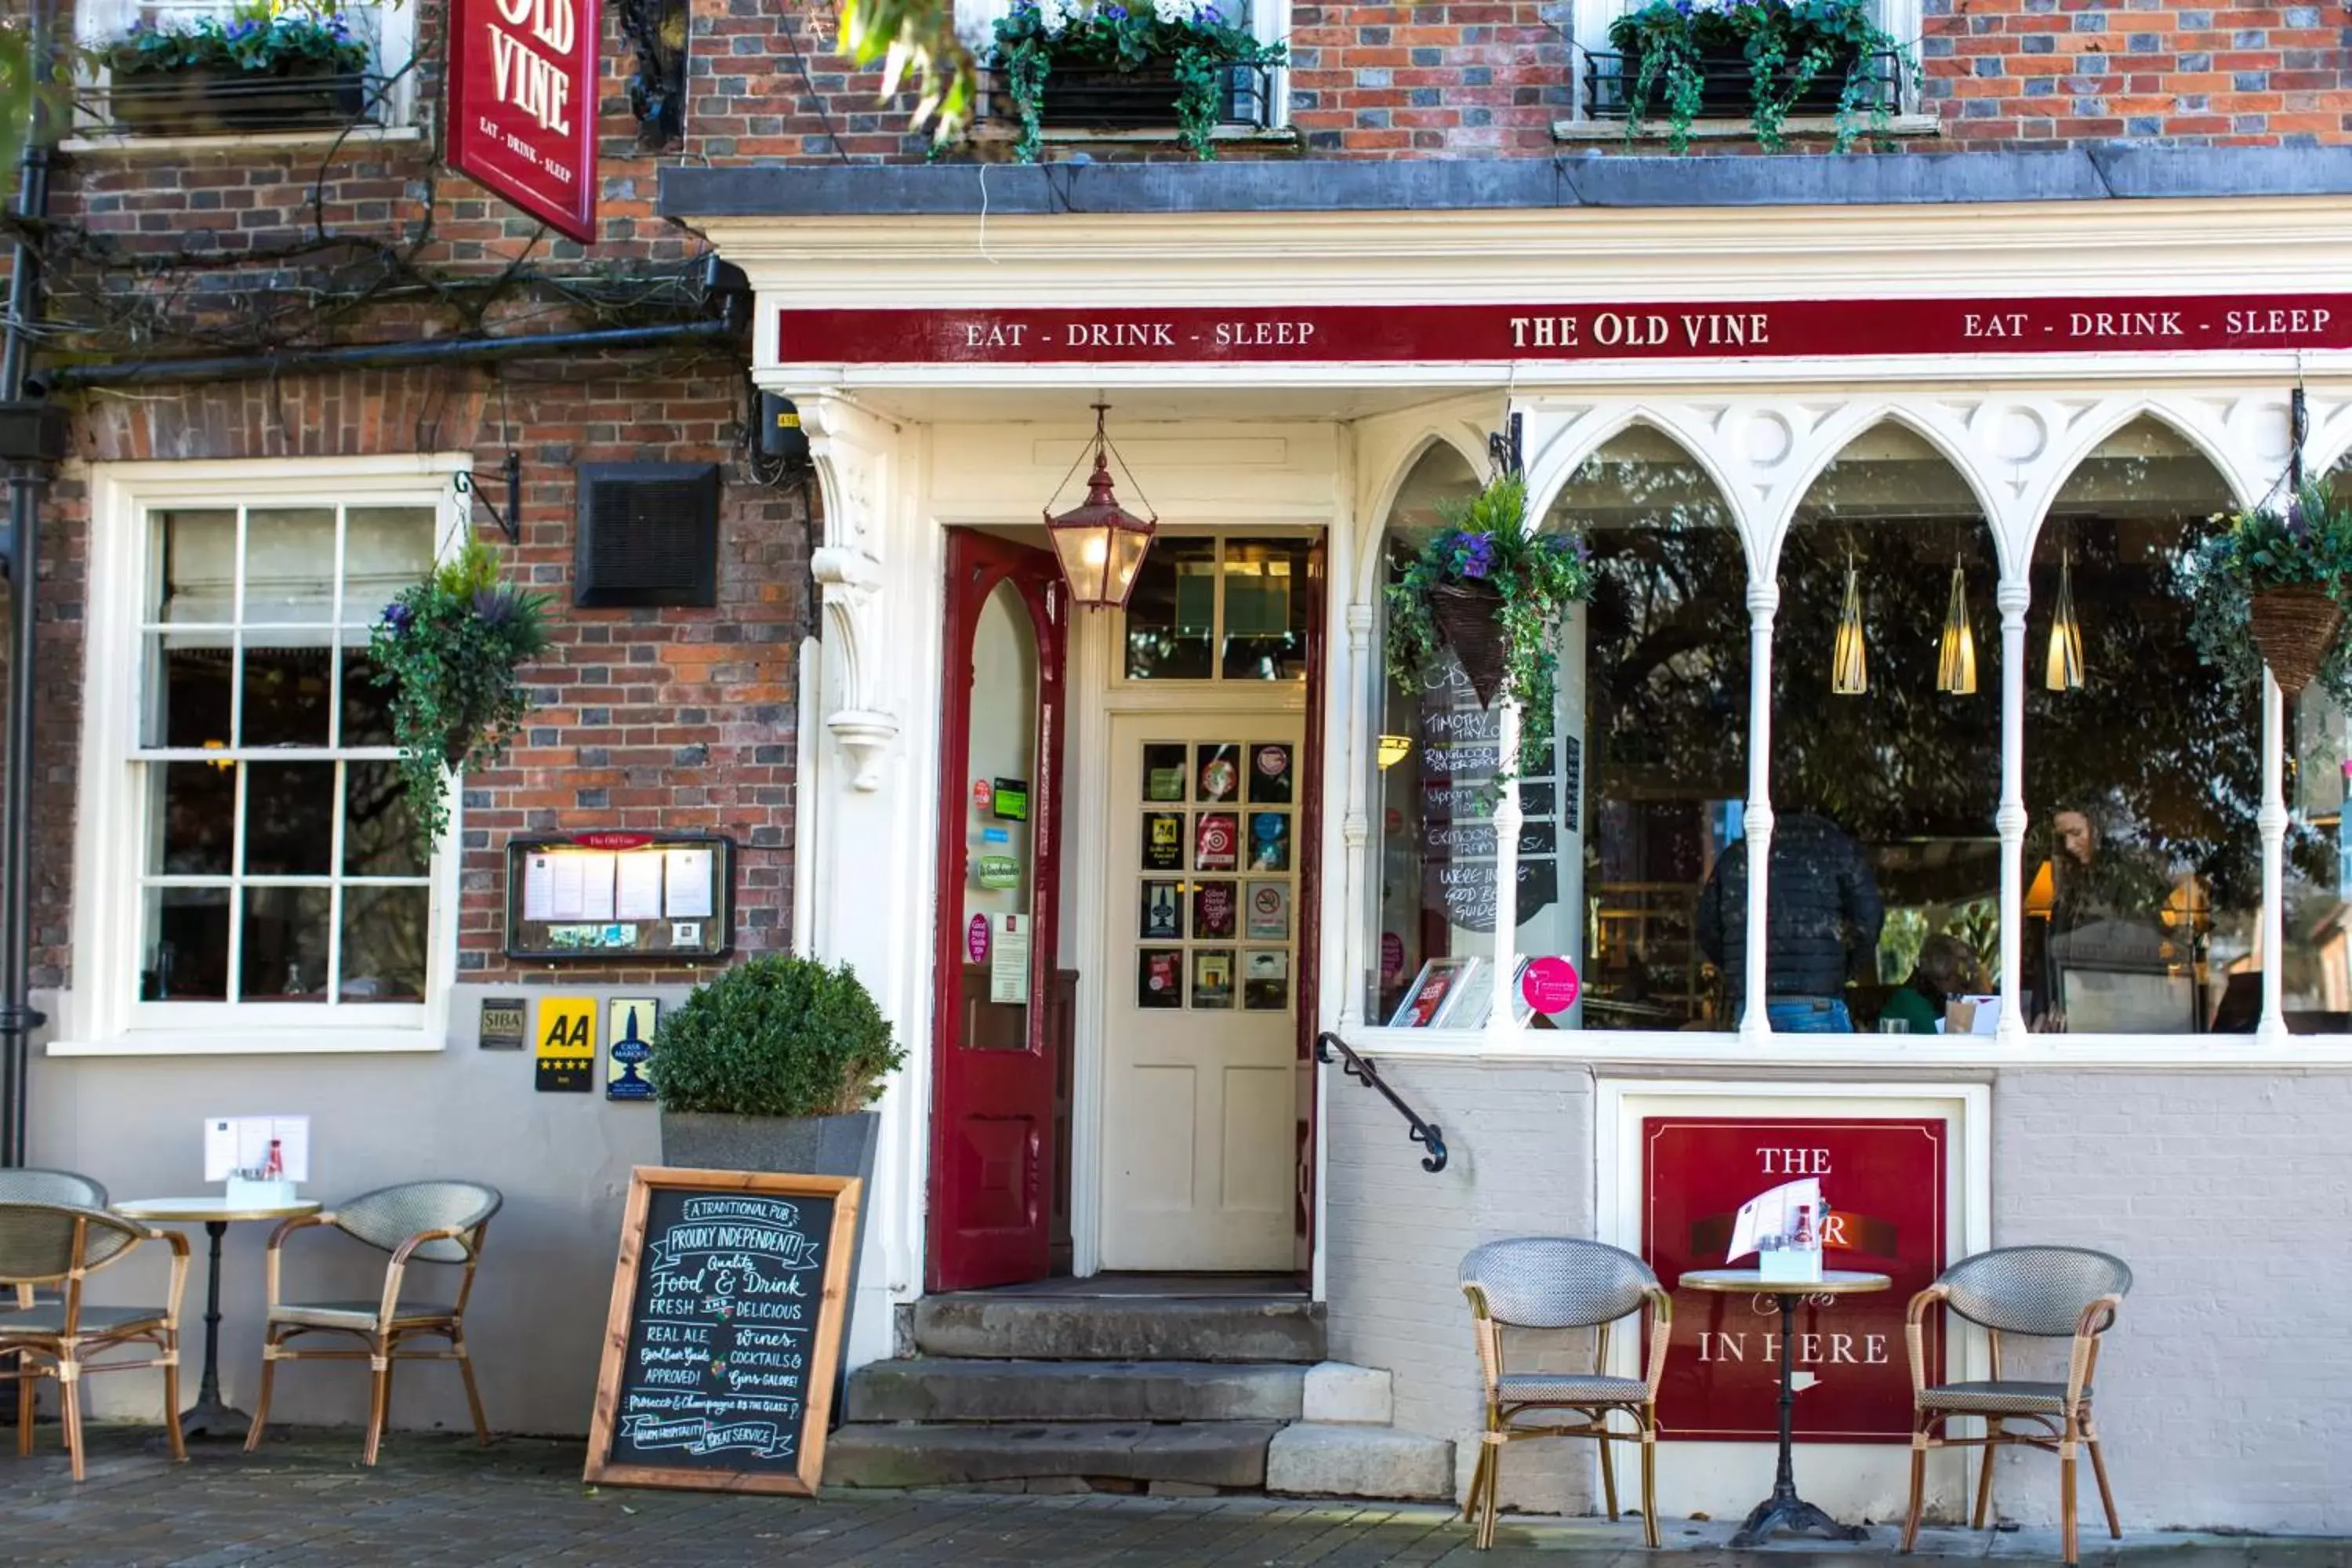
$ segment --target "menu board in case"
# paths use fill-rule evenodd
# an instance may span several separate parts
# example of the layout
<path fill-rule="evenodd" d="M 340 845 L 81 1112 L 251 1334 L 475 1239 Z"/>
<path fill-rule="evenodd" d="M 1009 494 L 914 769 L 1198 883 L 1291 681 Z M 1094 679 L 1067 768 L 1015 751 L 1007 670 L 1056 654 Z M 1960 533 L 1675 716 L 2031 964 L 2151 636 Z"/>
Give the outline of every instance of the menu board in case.
<path fill-rule="evenodd" d="M 559 837 L 518 837 L 507 845 L 506 952 L 511 957 L 541 961 L 607 962 L 634 959 L 715 960 L 732 951 L 734 841 L 722 836 L 602 830 Z"/>
<path fill-rule="evenodd" d="M 585 1479 L 589 1482 L 809 1495 L 819 1480 L 846 1311 L 861 1184 L 856 1178 L 640 1167 L 632 1173 L 593 1414 Z"/>

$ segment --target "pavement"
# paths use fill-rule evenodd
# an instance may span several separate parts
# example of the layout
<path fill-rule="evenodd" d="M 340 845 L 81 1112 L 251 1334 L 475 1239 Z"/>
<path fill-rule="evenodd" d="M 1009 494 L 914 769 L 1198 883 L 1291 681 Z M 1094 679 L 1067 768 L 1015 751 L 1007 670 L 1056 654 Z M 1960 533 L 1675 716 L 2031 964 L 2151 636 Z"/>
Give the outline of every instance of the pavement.
<path fill-rule="evenodd" d="M 375 1469 L 361 1467 L 356 1432 L 299 1432 L 249 1458 L 234 1443 L 193 1443 L 188 1465 L 171 1464 L 149 1427 L 93 1428 L 88 1479 L 76 1486 L 49 1426 L 33 1459 L 0 1444 L 0 1568 L 218 1568 L 399 1564 L 427 1568 L 505 1564 L 684 1568 L 804 1563 L 833 1568 L 967 1568 L 1321 1564 L 1328 1568 L 1444 1564 L 1449 1568 L 1636 1568 L 1647 1560 L 1637 1521 L 1505 1518 L 1495 1552 L 1477 1554 L 1450 1510 L 1437 1506 L 1220 1496 L 1212 1498 L 922 1491 L 848 1492 L 815 1500 L 585 1486 L 579 1443 L 507 1438 L 486 1451 L 456 1436 L 393 1434 Z M 2117 1547 L 2086 1533 L 2081 1561 L 2144 1568 L 2352 1568 L 2352 1541 L 2137 1533 Z M 1727 1550 L 1728 1521 L 1666 1521 L 1670 1568 L 1783 1568 L 1894 1558 L 1895 1529 L 1880 1525 L 1861 1546 L 1785 1541 L 1752 1552 Z M 2055 1562 L 2054 1531 L 1923 1531 L 1921 1557 Z"/>

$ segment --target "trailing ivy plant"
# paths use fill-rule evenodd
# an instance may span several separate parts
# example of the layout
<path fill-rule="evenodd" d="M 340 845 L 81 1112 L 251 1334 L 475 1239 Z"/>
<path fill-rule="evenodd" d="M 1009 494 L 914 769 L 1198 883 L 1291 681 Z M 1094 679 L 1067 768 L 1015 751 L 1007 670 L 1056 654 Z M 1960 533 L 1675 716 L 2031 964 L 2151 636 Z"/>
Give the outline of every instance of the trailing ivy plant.
<path fill-rule="evenodd" d="M 1848 151 L 1860 135 L 1864 110 L 1874 140 L 1884 141 L 1902 73 L 1909 64 L 1908 51 L 1876 24 L 1867 0 L 1650 0 L 1612 21 L 1608 37 L 1623 62 L 1628 140 L 1639 137 L 1654 105 L 1663 107 L 1670 149 L 1683 153 L 1703 104 L 1707 58 L 1737 52 L 1749 66 L 1749 125 L 1766 151 L 1786 147 L 1785 124 L 1791 110 L 1826 73 L 1843 68 L 1833 138 L 1836 151 Z M 1895 82 L 1883 84 L 1874 67 L 1881 58 L 1894 61 Z"/>
<path fill-rule="evenodd" d="M 373 631 L 369 649 L 376 684 L 391 689 L 391 724 L 419 856 L 426 856 L 447 826 L 448 773 L 489 763 L 514 734 L 533 704 L 519 676 L 521 667 L 546 650 L 545 598 L 500 582 L 494 556 L 480 542 L 469 542 L 461 552 L 389 603 Z"/>
<path fill-rule="evenodd" d="M 2264 591 L 2282 588 L 2320 588 L 2352 610 L 2352 494 L 2341 494 L 2324 479 L 2308 481 L 2284 508 L 2263 507 L 2215 517 L 2220 531 L 2187 549 L 2176 565 L 2179 587 L 2189 606 L 2189 631 L 2202 658 L 2232 682 L 2250 687 L 2259 684 L 2263 660 L 2252 631 L 2252 599 Z M 2318 667 L 2317 683 L 2340 704 L 2352 708 L 2352 646 L 2340 637 Z"/>
<path fill-rule="evenodd" d="M 661 1103 L 669 1110 L 792 1118 L 846 1114 L 862 1110 L 879 1094 L 886 1077 L 907 1059 L 877 1005 L 851 970 L 790 954 L 765 954 L 724 971 L 660 1018 L 647 1070 Z"/>
<path fill-rule="evenodd" d="M 257 0 L 219 15 L 162 26 L 143 18 L 113 45 L 107 58 L 118 76 L 156 75 L 199 69 L 275 76 L 289 74 L 306 66 L 322 66 L 327 74 L 350 75 L 363 73 L 371 60 L 367 43 L 355 36 L 334 5 L 285 6 Z"/>
<path fill-rule="evenodd" d="M 1245 26 L 1226 21 L 1216 4 L 1162 13 L 1151 0 L 1129 5 L 1116 0 L 1090 0 L 1048 11 L 1035 0 L 1019 0 L 994 24 L 991 62 L 1017 118 L 1016 158 L 1033 163 L 1042 153 L 1043 112 L 1047 81 L 1056 66 L 1073 66 L 1131 75 L 1165 63 L 1177 84 L 1173 108 L 1179 143 L 1198 159 L 1214 158 L 1213 134 L 1219 121 L 1228 67 L 1280 65 L 1286 57 L 1283 45 L 1261 43 Z"/>
<path fill-rule="evenodd" d="M 1517 705 L 1520 721 L 1520 767 L 1538 766 L 1551 738 L 1557 703 L 1555 632 L 1569 605 L 1590 598 L 1595 583 L 1588 549 L 1580 534 L 1528 531 L 1526 480 L 1520 474 L 1506 472 L 1469 498 L 1440 502 L 1439 511 L 1446 526 L 1432 534 L 1387 588 L 1386 661 L 1392 679 L 1415 687 L 1444 640 L 1433 607 L 1433 592 L 1443 588 L 1484 585 L 1496 595 L 1496 624 L 1503 644 L 1504 677 L 1500 693 Z"/>

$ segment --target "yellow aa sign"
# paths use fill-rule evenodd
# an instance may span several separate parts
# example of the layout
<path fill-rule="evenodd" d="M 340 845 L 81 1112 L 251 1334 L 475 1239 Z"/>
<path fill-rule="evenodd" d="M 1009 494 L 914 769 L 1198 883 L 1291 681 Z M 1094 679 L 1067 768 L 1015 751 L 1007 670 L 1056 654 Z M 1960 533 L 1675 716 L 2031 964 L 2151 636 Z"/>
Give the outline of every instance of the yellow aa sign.
<path fill-rule="evenodd" d="M 536 1088 L 541 1091 L 588 1092 L 592 1087 L 596 1054 L 594 998 L 587 997 L 548 997 L 539 1002 L 536 1059 Z"/>

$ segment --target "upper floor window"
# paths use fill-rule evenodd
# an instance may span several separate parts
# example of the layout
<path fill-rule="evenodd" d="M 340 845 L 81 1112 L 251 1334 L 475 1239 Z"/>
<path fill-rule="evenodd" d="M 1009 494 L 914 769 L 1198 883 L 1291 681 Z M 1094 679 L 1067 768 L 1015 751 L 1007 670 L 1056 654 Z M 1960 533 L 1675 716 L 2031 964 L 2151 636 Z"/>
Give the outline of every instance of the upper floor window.
<path fill-rule="evenodd" d="M 96 0 L 76 9 L 77 38 L 93 61 L 79 97 L 85 131 L 142 137 L 177 137 L 341 131 L 356 125 L 406 123 L 413 107 L 414 5 L 394 0 Z"/>
<path fill-rule="evenodd" d="M 1570 9 L 1575 100 L 1580 119 L 1624 119 L 1645 72 L 1642 42 L 1623 37 L 1617 26 L 1621 19 L 1642 11 L 1652 0 L 1575 0 Z M 1702 122 L 1734 122 L 1733 131 L 1745 133 L 1755 95 L 1753 67 L 1731 15 L 1746 8 L 1742 0 L 1674 0 L 1675 23 L 1700 45 L 1694 119 Z M 1783 73 L 1783 84 L 1797 90 L 1788 113 L 1794 121 L 1823 123 L 1836 115 L 1853 57 L 1833 52 L 1828 64 L 1801 86 Z M 1874 100 L 1884 99 L 1889 110 L 1901 111 L 1916 101 L 1915 73 L 1887 54 L 1864 52 L 1858 62 L 1869 84 L 1859 106 L 1865 117 Z M 1903 49 L 1916 53 L 1922 28 L 1922 0 L 1861 0 L 1871 22 Z M 1676 86 L 1651 65 L 1644 128 L 1654 129 L 1666 120 Z M 1782 19 L 1797 15 L 1783 5 L 1776 10 Z"/>

